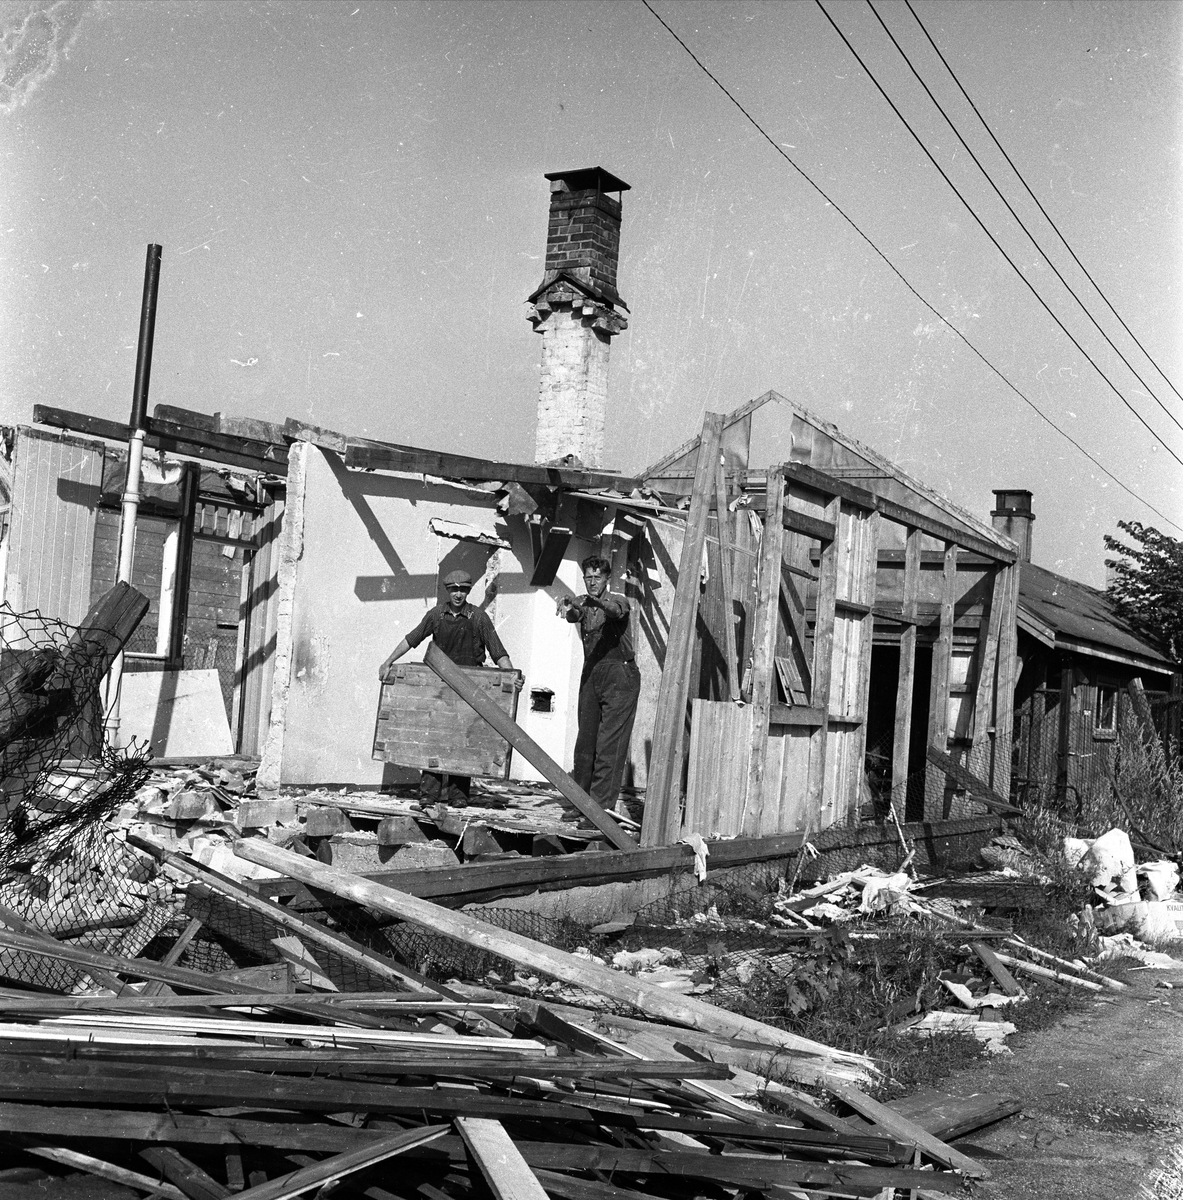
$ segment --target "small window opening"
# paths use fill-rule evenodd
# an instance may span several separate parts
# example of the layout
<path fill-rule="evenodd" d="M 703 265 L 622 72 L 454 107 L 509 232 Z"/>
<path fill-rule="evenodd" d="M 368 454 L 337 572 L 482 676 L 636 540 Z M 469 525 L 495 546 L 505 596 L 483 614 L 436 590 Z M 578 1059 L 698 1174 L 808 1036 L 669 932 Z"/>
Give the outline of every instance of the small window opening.
<path fill-rule="evenodd" d="M 1099 733 L 1115 733 L 1117 729 L 1117 712 L 1118 706 L 1117 699 L 1118 691 L 1116 687 L 1104 686 L 1098 686 L 1097 691 L 1094 724 L 1095 731 Z"/>
<path fill-rule="evenodd" d="M 554 711 L 554 691 L 546 688 L 535 688 L 530 690 L 530 712 L 550 714 Z"/>

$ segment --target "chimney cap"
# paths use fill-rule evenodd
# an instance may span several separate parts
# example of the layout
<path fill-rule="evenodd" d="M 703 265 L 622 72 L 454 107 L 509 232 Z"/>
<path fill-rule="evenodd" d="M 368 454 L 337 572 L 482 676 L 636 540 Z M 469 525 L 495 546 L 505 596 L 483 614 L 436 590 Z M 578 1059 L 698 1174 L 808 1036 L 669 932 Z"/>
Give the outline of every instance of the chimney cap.
<path fill-rule="evenodd" d="M 1033 494 L 1030 490 L 1022 489 L 993 489 L 996 506 L 995 514 L 1000 515 L 1011 513 L 1033 516 L 1032 506 Z"/>
<path fill-rule="evenodd" d="M 552 182 L 563 181 L 571 191 L 595 190 L 601 192 L 621 192 L 631 189 L 629 185 L 600 166 L 591 167 L 543 174 L 544 178 Z"/>

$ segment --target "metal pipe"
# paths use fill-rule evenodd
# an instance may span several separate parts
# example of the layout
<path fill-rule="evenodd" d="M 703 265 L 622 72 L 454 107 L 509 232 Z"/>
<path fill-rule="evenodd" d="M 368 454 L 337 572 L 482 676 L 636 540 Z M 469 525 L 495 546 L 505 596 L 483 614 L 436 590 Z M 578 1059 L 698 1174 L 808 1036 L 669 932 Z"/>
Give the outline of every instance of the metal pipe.
<path fill-rule="evenodd" d="M 122 498 L 117 582 L 131 582 L 134 562 L 136 520 L 141 496 L 140 491 L 144 440 L 148 422 L 147 409 L 162 246 L 150 243 L 147 247 L 139 337 L 131 413 L 126 480 Z M 106 727 L 109 740 L 114 746 L 119 746 L 120 693 L 124 656 L 122 650 L 113 661 L 108 677 Z"/>

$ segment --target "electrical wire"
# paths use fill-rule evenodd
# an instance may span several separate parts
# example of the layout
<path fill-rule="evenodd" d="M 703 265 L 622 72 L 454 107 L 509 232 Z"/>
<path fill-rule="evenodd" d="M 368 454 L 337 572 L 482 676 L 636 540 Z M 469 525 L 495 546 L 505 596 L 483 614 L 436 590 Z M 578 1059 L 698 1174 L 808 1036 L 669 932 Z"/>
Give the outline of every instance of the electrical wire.
<path fill-rule="evenodd" d="M 643 5 L 704 73 L 740 112 L 759 134 L 854 231 L 887 266 L 913 296 L 944 325 L 963 342 L 976 357 L 1048 425 L 1065 439 L 1106 476 L 1129 495 L 1174 528 L 1183 530 L 1182 526 L 1145 499 L 1104 465 L 1050 418 L 972 343 L 967 336 L 934 307 L 909 281 L 890 259 L 827 192 L 805 172 L 764 129 L 731 91 L 718 79 L 653 7 L 649 0 L 640 0 Z"/>
<path fill-rule="evenodd" d="M 1183 396 L 1147 349 L 1133 332 L 1080 259 L 1007 152 L 951 67 L 913 7 L 910 0 L 903 0 L 939 59 L 997 148 L 1064 247 L 1118 322 L 1178 398 L 1183 401 Z"/>
<path fill-rule="evenodd" d="M 1121 402 L 1178 464 L 1183 468 L 1183 459 L 1159 435 L 1118 388 L 1052 309 L 986 225 L 970 203 L 942 167 L 827 10 L 821 0 L 814 0 L 816 4 L 885 101 L 901 122 L 934 168 L 961 202 L 968 213 L 1040 305 Z"/>
<path fill-rule="evenodd" d="M 1155 402 L 1178 428 L 1183 432 L 1183 425 L 1167 407 L 1094 317 L 1086 305 L 1043 248 L 1011 204 L 960 132 L 894 35 L 870 0 L 865 0 L 868 7 L 918 82 L 997 196 L 1036 250 L 1100 334 Z"/>

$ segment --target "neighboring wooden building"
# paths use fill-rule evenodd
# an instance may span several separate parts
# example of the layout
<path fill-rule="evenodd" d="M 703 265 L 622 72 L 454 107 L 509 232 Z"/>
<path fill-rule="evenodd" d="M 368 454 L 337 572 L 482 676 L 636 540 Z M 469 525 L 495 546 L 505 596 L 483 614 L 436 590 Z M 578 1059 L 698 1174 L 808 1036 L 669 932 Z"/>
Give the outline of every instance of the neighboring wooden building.
<path fill-rule="evenodd" d="M 1020 564 L 1014 740 L 1014 792 L 1020 802 L 1052 804 L 1072 811 L 1090 792 L 1110 789 L 1123 713 L 1134 710 L 1139 684 L 1160 732 L 1178 731 L 1179 665 L 1119 616 L 1104 592 L 1027 562 Z M 1023 551 L 1030 556 L 1032 514 L 1030 491 L 996 491 L 995 522 L 1010 529 Z"/>
<path fill-rule="evenodd" d="M 687 526 L 694 531 L 696 504 L 709 511 L 702 530 L 706 569 L 684 685 L 673 679 L 668 657 L 654 719 L 653 745 L 674 756 L 670 775 L 649 787 L 645 839 L 658 844 L 682 833 L 761 834 L 819 828 L 887 815 L 939 818 L 964 805 L 928 750 L 947 753 L 997 796 L 1008 796 L 1017 573 L 1014 543 L 793 401 L 770 393 L 716 421 L 708 456 L 723 463 L 717 479 L 696 478 L 703 438 L 694 439 L 643 474 L 650 488 L 692 496 Z M 678 748 L 685 696 L 691 701 L 688 766 L 683 820 Z M 683 547 L 682 561 L 698 571 L 699 557 Z M 676 600 L 668 634 L 675 641 Z M 718 512 L 727 510 L 720 541 Z"/>

